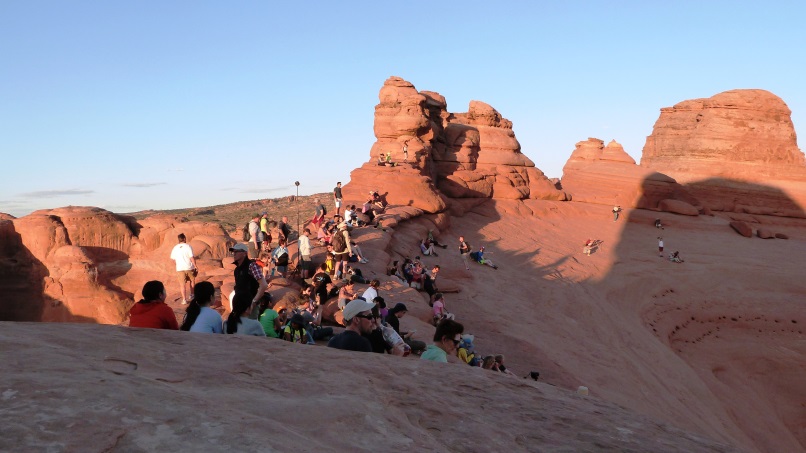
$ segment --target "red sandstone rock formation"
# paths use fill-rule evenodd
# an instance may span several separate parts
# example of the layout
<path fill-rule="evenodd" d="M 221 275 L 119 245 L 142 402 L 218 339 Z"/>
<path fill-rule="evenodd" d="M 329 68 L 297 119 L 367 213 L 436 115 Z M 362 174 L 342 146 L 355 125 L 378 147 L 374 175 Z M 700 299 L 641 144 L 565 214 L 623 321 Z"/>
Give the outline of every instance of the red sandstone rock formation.
<path fill-rule="evenodd" d="M 605 148 L 604 141 L 590 137 L 587 141 L 579 142 L 563 169 L 562 188 L 571 195 L 573 201 L 612 205 L 619 205 L 623 207 L 650 209 L 693 215 L 697 215 L 700 207 L 698 202 L 672 178 L 652 170 L 637 166 L 634 161 L 617 142 L 611 141 Z M 692 206 L 687 210 L 684 205 Z"/>
<path fill-rule="evenodd" d="M 672 107 L 661 109 L 661 113 L 644 147 L 640 166 L 670 175 L 682 184 L 686 184 L 697 198 L 714 210 L 804 217 L 803 207 L 806 195 L 802 182 L 806 180 L 806 164 L 803 153 L 799 150 L 789 108 L 780 98 L 764 90 L 731 90 L 706 99 L 697 99 L 681 102 Z"/>
<path fill-rule="evenodd" d="M 564 200 L 566 195 L 559 191 L 531 161 L 521 153 L 520 146 L 512 130 L 512 123 L 490 106 L 477 100 L 471 102 L 467 113 L 450 114 L 447 110 L 447 104 L 443 96 L 429 91 L 418 92 L 412 84 L 398 77 L 389 77 L 379 93 L 380 103 L 376 106 L 374 130 L 377 139 L 370 152 L 370 161 L 351 173 L 351 182 L 344 187 L 344 195 L 349 200 L 359 202 L 365 199 L 369 191 L 389 192 L 387 198 L 390 203 L 418 208 L 429 213 L 445 211 L 449 198 L 494 198 L 517 199 L 530 198 Z M 378 157 L 391 153 L 395 167 L 378 165 Z M 404 145 L 408 146 L 408 157 L 403 156 Z"/>
<path fill-rule="evenodd" d="M 0 320 L 87 321 L 105 323 L 120 323 L 124 321 L 131 305 L 146 281 L 155 279 L 163 281 L 170 296 L 177 293 L 174 275 L 174 264 L 169 257 L 179 232 L 183 232 L 194 249 L 202 275 L 221 266 L 221 259 L 225 257 L 230 239 L 219 225 L 196 222 L 183 223 L 181 219 L 159 216 L 138 222 L 134 218 L 118 215 L 99 208 L 67 207 L 58 209 L 37 211 L 21 218 L 0 220 L 0 287 L 4 288 L 4 299 L 0 305 Z"/>

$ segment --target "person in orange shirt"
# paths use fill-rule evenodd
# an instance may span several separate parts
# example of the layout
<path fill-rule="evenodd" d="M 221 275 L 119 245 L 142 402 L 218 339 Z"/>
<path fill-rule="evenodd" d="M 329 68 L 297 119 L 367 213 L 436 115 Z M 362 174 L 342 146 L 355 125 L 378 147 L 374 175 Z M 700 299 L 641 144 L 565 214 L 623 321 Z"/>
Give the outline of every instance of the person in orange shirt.
<path fill-rule="evenodd" d="M 173 310 L 164 302 L 167 297 L 163 283 L 159 281 L 149 281 L 144 286 L 142 290 L 143 298 L 133 306 L 130 312 L 130 321 L 129 326 L 134 327 L 179 330 L 179 326 Z"/>

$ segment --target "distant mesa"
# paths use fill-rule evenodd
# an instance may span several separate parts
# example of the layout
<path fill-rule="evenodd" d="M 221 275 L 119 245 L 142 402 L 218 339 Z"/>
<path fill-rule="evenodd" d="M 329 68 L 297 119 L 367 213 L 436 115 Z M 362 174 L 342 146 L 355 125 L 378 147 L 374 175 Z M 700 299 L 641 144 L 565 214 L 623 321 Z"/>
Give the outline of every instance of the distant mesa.
<path fill-rule="evenodd" d="M 375 107 L 374 133 L 377 139 L 370 150 L 370 160 L 352 172 L 350 183 L 344 187 L 344 196 L 351 201 L 363 200 L 371 190 L 388 191 L 387 199 L 390 203 L 416 207 L 429 214 L 446 210 L 451 199 L 472 198 L 523 199 L 527 198 L 565 200 L 566 196 L 524 155 L 512 129 L 512 124 L 490 105 L 472 100 L 466 113 L 448 113 L 446 99 L 436 92 L 426 91 L 418 92 L 412 84 L 398 77 L 389 77 L 379 92 L 380 103 Z M 395 166 L 378 165 L 378 159 L 390 153 Z"/>
<path fill-rule="evenodd" d="M 681 102 L 671 107 L 663 108 L 643 149 L 641 167 L 663 173 L 686 185 L 693 195 L 713 210 L 797 217 L 804 217 L 803 208 L 806 197 L 806 159 L 799 148 L 790 110 L 781 98 L 765 90 L 744 89 L 727 91 L 706 99 L 695 99 Z"/>

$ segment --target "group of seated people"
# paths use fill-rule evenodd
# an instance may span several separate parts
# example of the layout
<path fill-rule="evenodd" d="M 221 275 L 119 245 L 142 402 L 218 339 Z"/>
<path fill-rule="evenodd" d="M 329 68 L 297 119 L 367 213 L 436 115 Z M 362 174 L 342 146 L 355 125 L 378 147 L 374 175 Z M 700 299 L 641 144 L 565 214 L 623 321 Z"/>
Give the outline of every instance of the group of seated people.
<path fill-rule="evenodd" d="M 500 372 L 514 376 L 514 375 L 504 364 L 504 356 L 500 354 L 496 355 L 482 355 L 476 352 L 473 342 L 474 336 L 466 333 L 462 338 L 458 346 L 457 355 L 463 362 L 471 366 L 477 366 L 482 368 Z"/>

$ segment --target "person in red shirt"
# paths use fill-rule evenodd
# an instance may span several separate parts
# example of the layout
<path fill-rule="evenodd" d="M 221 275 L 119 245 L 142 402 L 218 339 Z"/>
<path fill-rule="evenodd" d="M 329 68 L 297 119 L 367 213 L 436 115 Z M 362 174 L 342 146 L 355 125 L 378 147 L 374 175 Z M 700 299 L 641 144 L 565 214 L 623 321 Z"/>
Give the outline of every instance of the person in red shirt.
<path fill-rule="evenodd" d="M 177 319 L 173 311 L 165 302 L 166 297 L 167 297 L 163 283 L 159 281 L 149 281 L 144 286 L 142 290 L 143 298 L 133 306 L 130 312 L 130 320 L 129 327 L 135 327 L 179 330 Z"/>

